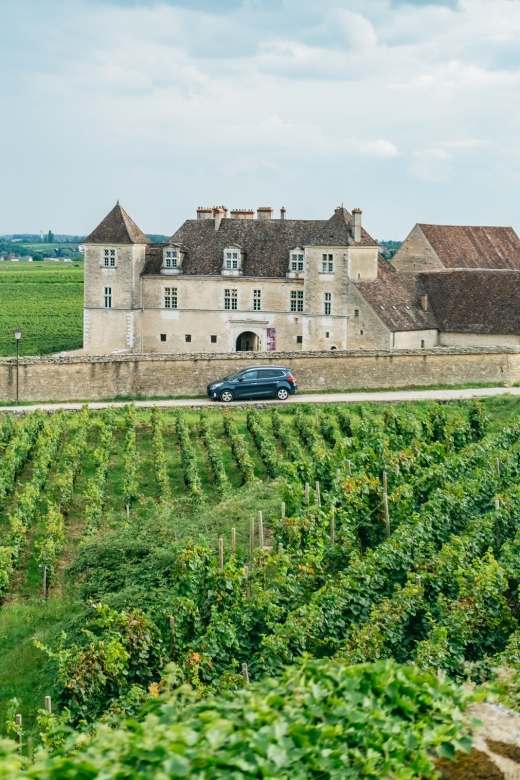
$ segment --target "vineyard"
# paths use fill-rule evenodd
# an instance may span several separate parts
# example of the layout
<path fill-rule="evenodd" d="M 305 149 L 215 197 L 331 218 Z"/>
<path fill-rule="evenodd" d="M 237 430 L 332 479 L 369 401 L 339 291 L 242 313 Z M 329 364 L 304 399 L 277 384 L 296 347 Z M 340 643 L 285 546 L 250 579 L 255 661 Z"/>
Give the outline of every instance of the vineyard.
<path fill-rule="evenodd" d="M 0 355 L 5 356 L 16 354 L 16 346 L 12 335 L 14 328 L 22 328 L 23 335 L 20 345 L 20 355 L 37 355 L 76 349 L 82 347 L 83 331 L 83 262 L 78 267 L 66 264 L 35 263 L 26 263 L 24 268 L 13 267 L 9 262 L 0 265 Z"/>
<path fill-rule="evenodd" d="M 0 677 L 3 712 L 13 734 L 13 697 L 27 727 L 53 748 L 60 744 L 56 725 L 88 730 L 98 718 L 109 724 L 123 715 L 136 715 L 162 693 L 189 682 L 196 700 L 277 677 L 306 657 L 347 667 L 372 661 L 390 675 L 388 663 L 414 664 L 427 675 L 444 672 L 453 680 L 497 685 L 511 704 L 520 703 L 520 638 L 518 596 L 520 572 L 520 424 L 512 413 L 504 425 L 490 403 L 396 405 L 392 406 L 301 406 L 239 409 L 139 410 L 135 408 L 43 416 L 39 411 L 18 420 L 0 418 L 0 587 L 4 605 L 0 611 L 0 639 L 24 608 L 37 629 L 17 634 L 36 668 L 27 691 L 7 664 Z M 38 711 L 45 695 L 52 695 L 53 712 Z M 49 616 L 47 626 L 39 623 L 38 609 Z M 12 649 L 13 664 L 21 649 Z"/>

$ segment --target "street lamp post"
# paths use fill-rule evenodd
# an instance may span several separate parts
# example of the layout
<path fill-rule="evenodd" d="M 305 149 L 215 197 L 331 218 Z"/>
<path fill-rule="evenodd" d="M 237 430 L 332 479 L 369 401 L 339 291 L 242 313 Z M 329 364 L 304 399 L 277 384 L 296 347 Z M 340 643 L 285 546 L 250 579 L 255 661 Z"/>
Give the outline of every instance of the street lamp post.
<path fill-rule="evenodd" d="M 16 403 L 19 399 L 19 346 L 22 335 L 22 330 L 18 328 L 13 331 L 14 339 L 15 337 L 17 351 L 16 358 Z"/>

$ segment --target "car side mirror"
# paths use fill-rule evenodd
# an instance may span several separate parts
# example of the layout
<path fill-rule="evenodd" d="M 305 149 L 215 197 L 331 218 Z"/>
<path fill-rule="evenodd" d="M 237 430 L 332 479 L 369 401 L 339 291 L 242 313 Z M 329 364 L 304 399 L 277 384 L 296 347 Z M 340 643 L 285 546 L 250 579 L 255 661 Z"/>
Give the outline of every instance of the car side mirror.
<path fill-rule="evenodd" d="M 238 381 L 241 382 L 243 382 L 245 378 L 246 377 L 241 376 L 243 377 L 239 377 Z"/>

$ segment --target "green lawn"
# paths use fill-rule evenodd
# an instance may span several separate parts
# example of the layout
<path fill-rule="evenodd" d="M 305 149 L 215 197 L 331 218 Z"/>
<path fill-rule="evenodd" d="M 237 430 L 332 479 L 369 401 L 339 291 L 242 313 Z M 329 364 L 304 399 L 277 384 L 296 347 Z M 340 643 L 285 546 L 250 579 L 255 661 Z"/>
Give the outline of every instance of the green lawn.
<path fill-rule="evenodd" d="M 83 263 L 22 263 L 0 262 L 0 356 L 10 356 L 17 353 L 12 331 L 19 326 L 23 333 L 20 345 L 20 355 L 40 355 L 77 349 L 82 347 Z"/>

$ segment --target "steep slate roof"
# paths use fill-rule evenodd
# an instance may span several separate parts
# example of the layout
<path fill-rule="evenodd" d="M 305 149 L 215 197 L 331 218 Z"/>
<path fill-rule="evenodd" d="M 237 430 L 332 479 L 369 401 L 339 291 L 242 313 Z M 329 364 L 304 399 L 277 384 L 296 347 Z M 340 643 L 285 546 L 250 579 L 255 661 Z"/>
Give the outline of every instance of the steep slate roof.
<path fill-rule="evenodd" d="M 285 220 L 257 220 L 223 219 L 220 224 L 219 231 L 215 231 L 213 218 L 205 220 L 187 220 L 169 241 L 181 245 L 185 254 L 183 265 L 183 275 L 221 275 L 224 249 L 229 246 L 238 245 L 245 254 L 243 264 L 243 275 L 251 277 L 285 277 L 288 269 L 290 249 L 310 243 L 310 238 L 323 223 L 323 221 Z M 144 274 L 159 274 L 161 270 L 163 249 L 165 245 L 154 245 L 147 249 Z"/>
<path fill-rule="evenodd" d="M 358 282 L 352 282 L 367 302 L 391 332 L 430 329 L 438 328 L 434 314 L 430 311 L 425 312 L 420 307 L 420 298 L 416 277 L 408 274 L 398 274 L 392 265 L 380 255 L 378 259 L 378 278 L 373 280 L 366 280 Z"/>
<path fill-rule="evenodd" d="M 352 216 L 344 207 L 339 207 L 328 221 L 322 223 L 309 242 L 310 246 L 346 246 L 350 245 L 375 246 L 379 246 L 362 227 L 361 232 L 361 240 L 360 244 L 356 244 L 353 240 L 351 233 Z"/>
<path fill-rule="evenodd" d="M 511 227 L 488 227 L 435 225 L 419 224 L 419 226 L 443 265 L 447 268 L 457 268 L 520 269 L 520 240 Z"/>
<path fill-rule="evenodd" d="M 150 240 L 146 236 L 133 221 L 118 202 L 112 210 L 98 226 L 83 242 L 83 244 L 150 244 Z"/>
<path fill-rule="evenodd" d="M 417 296 L 426 293 L 440 330 L 446 332 L 457 332 L 491 334 L 520 334 L 520 270 L 445 270 L 420 273 L 416 275 Z"/>

